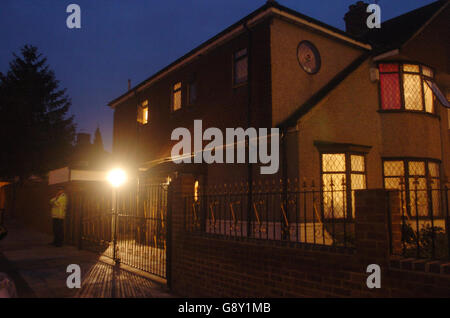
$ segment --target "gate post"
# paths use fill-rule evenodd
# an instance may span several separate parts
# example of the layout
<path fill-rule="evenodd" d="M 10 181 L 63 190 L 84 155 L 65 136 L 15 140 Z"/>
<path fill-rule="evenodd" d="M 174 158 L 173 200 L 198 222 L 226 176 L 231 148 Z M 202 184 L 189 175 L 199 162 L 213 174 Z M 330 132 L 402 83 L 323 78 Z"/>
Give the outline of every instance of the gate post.
<path fill-rule="evenodd" d="M 167 213 L 166 218 L 167 222 L 166 239 L 167 244 L 166 245 L 166 275 L 167 286 L 170 290 L 172 286 L 172 279 L 171 275 L 172 271 L 172 214 L 173 216 L 172 209 L 173 187 L 172 183 L 169 183 L 167 190 Z"/>
<path fill-rule="evenodd" d="M 113 197 L 112 203 L 113 201 L 112 209 L 113 207 L 112 219 L 113 225 L 112 223 L 113 239 L 113 259 L 116 265 L 120 264 L 120 260 L 117 256 L 117 241 L 118 229 L 117 225 L 118 221 L 118 193 L 117 188 L 113 188 L 113 189 L 112 193 Z"/>
<path fill-rule="evenodd" d="M 400 245 L 401 235 L 399 219 L 400 213 L 400 198 L 398 192 L 381 189 L 357 190 L 355 193 L 355 204 L 356 208 L 355 215 L 355 239 L 356 250 L 362 262 L 369 264 L 375 263 L 381 266 L 388 265 L 390 255 L 397 252 Z"/>
<path fill-rule="evenodd" d="M 189 195 L 193 195 L 194 183 L 194 177 L 190 174 L 181 174 L 172 180 L 169 186 L 168 193 L 167 215 L 168 225 L 166 258 L 166 270 L 167 286 L 171 289 L 176 288 L 177 280 L 179 280 L 179 276 L 176 271 L 177 266 L 176 266 L 179 261 L 180 249 L 182 249 L 182 243 L 184 239 L 185 223 L 185 198 Z"/>
<path fill-rule="evenodd" d="M 83 221 L 84 211 L 84 207 L 81 200 L 83 197 L 80 192 L 77 193 L 74 193 L 73 196 L 75 199 L 75 195 L 78 194 L 77 196 L 78 198 L 78 204 L 73 204 L 74 207 L 75 205 L 75 209 L 78 206 L 78 210 L 77 208 L 76 210 L 80 211 L 76 214 L 78 214 L 78 249 L 80 250 L 82 249 L 83 231 Z"/>

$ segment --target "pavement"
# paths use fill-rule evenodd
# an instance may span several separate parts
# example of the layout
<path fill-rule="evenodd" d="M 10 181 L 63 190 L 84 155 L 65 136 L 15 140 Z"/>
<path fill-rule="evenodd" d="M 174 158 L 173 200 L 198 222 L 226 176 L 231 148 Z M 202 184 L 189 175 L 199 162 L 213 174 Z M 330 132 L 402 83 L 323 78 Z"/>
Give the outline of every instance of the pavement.
<path fill-rule="evenodd" d="M 19 298 L 69 298 L 73 297 L 80 298 L 169 298 L 173 297 L 164 285 L 134 271 L 115 266 L 110 260 L 98 254 L 71 246 L 55 247 L 48 244 L 53 240 L 51 236 L 30 229 L 13 220 L 5 220 L 5 224 L 8 230 L 8 234 L 0 243 L 0 272 L 6 273 L 14 282 Z M 68 288 L 66 282 L 71 272 L 67 274 L 67 267 L 71 264 L 78 264 L 81 269 L 81 288 Z"/>

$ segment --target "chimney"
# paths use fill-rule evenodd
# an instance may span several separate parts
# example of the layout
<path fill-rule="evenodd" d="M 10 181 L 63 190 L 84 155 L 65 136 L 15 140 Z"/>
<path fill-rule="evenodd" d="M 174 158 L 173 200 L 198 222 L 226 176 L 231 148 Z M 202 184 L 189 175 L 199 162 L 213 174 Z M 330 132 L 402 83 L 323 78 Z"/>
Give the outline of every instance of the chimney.
<path fill-rule="evenodd" d="M 128 91 L 132 90 L 131 89 L 131 79 L 128 79 Z"/>
<path fill-rule="evenodd" d="M 346 26 L 346 32 L 355 37 L 360 37 L 369 30 L 367 26 L 367 18 L 371 15 L 367 11 L 368 4 L 362 1 L 359 1 L 355 4 L 349 6 L 349 11 L 345 14 L 344 18 Z"/>

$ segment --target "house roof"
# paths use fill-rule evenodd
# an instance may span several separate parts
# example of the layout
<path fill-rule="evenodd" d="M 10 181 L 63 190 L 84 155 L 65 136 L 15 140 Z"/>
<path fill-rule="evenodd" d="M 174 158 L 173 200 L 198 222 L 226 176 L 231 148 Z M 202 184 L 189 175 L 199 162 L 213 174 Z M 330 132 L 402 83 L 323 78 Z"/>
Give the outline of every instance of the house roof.
<path fill-rule="evenodd" d="M 134 95 L 134 92 L 144 88 L 153 82 L 197 55 L 201 54 L 204 50 L 213 45 L 218 41 L 234 32 L 239 31 L 245 23 L 253 22 L 261 19 L 265 17 L 269 14 L 278 15 L 282 15 L 286 18 L 297 18 L 298 22 L 306 24 L 310 27 L 314 28 L 321 32 L 325 32 L 330 35 L 345 41 L 352 45 L 356 45 L 367 50 L 371 49 L 371 46 L 363 40 L 357 38 L 339 29 L 279 4 L 275 1 L 267 1 L 266 4 L 257 9 L 245 17 L 195 48 L 175 61 L 148 78 L 107 104 L 112 107 Z"/>
<path fill-rule="evenodd" d="M 381 28 L 377 29 L 373 29 L 366 33 L 362 38 L 362 40 L 369 43 L 373 46 L 375 53 L 380 53 L 395 49 L 400 48 L 409 40 L 435 16 L 439 12 L 450 3 L 450 0 L 440 0 L 386 21 L 381 24 Z"/>
<path fill-rule="evenodd" d="M 380 29 L 369 30 L 362 38 L 355 38 L 346 32 L 279 4 L 275 1 L 268 1 L 262 6 L 215 36 L 200 45 L 125 93 L 107 104 L 112 107 L 133 96 L 134 92 L 143 89 L 169 72 L 198 55 L 221 39 L 236 31 L 240 27 L 246 23 L 258 20 L 266 16 L 265 13 L 284 15 L 289 18 L 296 18 L 303 23 L 308 23 L 309 26 L 339 38 L 352 44 L 357 45 L 368 50 L 355 60 L 332 79 L 277 127 L 289 127 L 295 124 L 299 118 L 305 114 L 317 104 L 355 70 L 370 56 L 402 47 L 406 42 L 412 38 L 441 11 L 449 4 L 450 0 L 439 0 L 428 5 L 383 22 Z"/>

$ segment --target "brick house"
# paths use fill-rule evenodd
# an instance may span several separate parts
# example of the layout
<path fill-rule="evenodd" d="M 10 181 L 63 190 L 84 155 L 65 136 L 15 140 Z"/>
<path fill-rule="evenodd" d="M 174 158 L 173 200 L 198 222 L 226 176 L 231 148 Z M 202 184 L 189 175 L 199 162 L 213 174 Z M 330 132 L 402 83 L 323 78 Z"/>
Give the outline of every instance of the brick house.
<path fill-rule="evenodd" d="M 188 171 L 195 175 L 204 189 L 210 184 L 255 181 L 261 178 L 257 165 L 239 164 L 205 164 L 176 165 L 171 162 L 171 132 L 178 127 L 192 128 L 195 119 L 203 119 L 203 128 L 216 127 L 224 131 L 229 127 L 280 127 L 281 160 L 279 174 L 272 177 L 316 184 L 326 190 L 332 187 L 345 191 L 345 199 L 334 198 L 339 213 L 352 212 L 352 190 L 368 188 L 403 188 L 408 192 L 417 181 L 421 190 L 442 185 L 450 175 L 448 117 L 445 106 L 450 89 L 448 37 L 450 8 L 449 1 L 438 1 L 385 22 L 380 29 L 369 30 L 366 26 L 366 5 L 361 1 L 351 7 L 345 18 L 347 31 L 340 30 L 278 4 L 274 0 L 269 2 L 109 103 L 114 112 L 114 136 L 113 153 L 118 161 L 142 178 L 163 180 L 180 171 Z"/>

